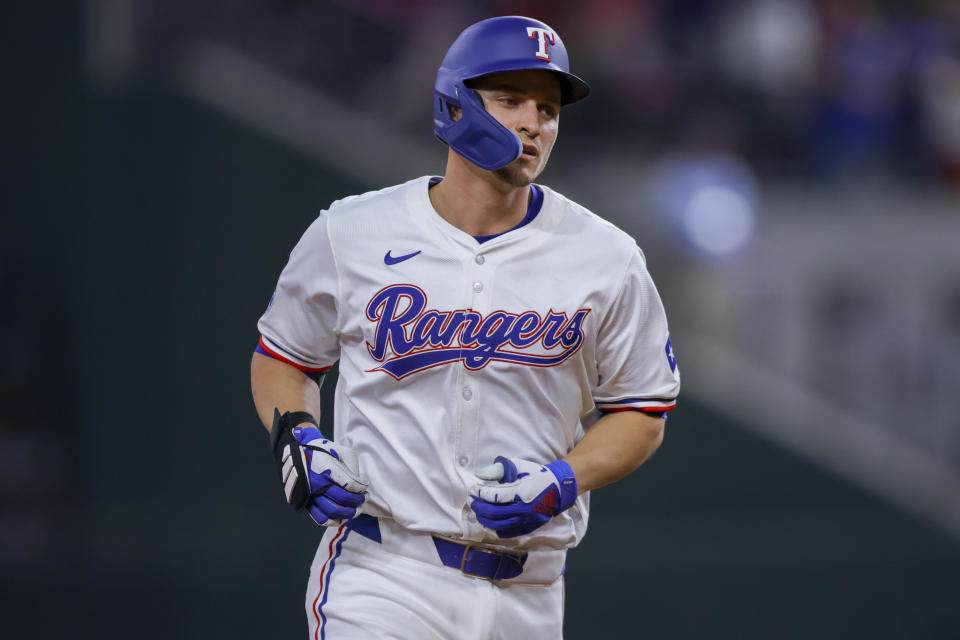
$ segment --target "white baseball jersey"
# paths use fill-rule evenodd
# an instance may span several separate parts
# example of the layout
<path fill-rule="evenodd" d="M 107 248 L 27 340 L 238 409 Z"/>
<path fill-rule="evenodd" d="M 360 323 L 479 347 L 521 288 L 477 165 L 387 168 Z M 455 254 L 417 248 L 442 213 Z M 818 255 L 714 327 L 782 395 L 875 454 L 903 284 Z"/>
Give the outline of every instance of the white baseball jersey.
<path fill-rule="evenodd" d="M 530 223 L 482 243 L 445 221 L 434 210 L 428 198 L 429 176 L 397 186 L 337 201 L 310 226 L 292 252 L 271 303 L 258 325 L 263 349 L 305 371 L 321 371 L 338 361 L 340 374 L 335 394 L 333 440 L 353 447 L 371 487 L 362 512 L 392 520 L 408 529 L 525 550 L 573 547 L 584 536 L 588 515 L 588 495 L 529 535 L 503 540 L 477 523 L 468 505 L 474 469 L 490 464 L 499 455 L 547 463 L 567 455 L 599 415 L 597 410 L 672 410 L 680 385 L 663 306 L 635 241 L 609 223 L 544 186 L 542 209 Z"/>

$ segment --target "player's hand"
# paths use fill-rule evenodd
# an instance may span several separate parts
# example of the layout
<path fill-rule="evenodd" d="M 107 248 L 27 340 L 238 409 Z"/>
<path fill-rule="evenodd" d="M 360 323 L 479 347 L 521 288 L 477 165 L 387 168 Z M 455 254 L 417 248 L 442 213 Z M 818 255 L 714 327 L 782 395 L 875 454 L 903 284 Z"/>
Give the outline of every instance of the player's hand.
<path fill-rule="evenodd" d="M 561 460 L 545 465 L 521 459 L 514 459 L 498 456 L 493 464 L 477 471 L 476 475 L 482 482 L 474 486 L 471 492 L 471 507 L 482 525 L 493 530 L 502 538 L 515 537 L 529 533 L 543 525 L 556 515 L 573 505 L 578 494 L 577 482 L 570 466 Z"/>
<path fill-rule="evenodd" d="M 360 476 L 356 455 L 350 448 L 326 439 L 314 426 L 289 426 L 288 413 L 281 417 L 276 414 L 272 434 L 275 456 L 288 503 L 297 510 L 306 510 L 317 524 L 326 526 L 335 525 L 355 517 L 358 508 L 364 503 L 368 482 Z"/>

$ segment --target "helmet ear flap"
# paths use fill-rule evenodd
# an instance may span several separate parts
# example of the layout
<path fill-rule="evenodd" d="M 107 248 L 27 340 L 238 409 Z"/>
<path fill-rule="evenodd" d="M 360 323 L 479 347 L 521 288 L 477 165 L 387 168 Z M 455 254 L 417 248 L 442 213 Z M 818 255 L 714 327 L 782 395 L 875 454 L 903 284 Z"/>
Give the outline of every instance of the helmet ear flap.
<path fill-rule="evenodd" d="M 458 106 L 443 97 L 444 96 L 437 95 L 438 104 L 436 108 L 439 112 L 445 116 L 445 118 L 451 122 L 455 121 L 450 107 L 459 108 Z"/>
<path fill-rule="evenodd" d="M 453 119 L 450 107 L 458 107 L 459 105 L 449 97 L 439 92 L 435 92 L 434 96 L 433 115 L 435 135 L 442 141 L 449 144 L 447 139 L 449 128 L 457 122 Z"/>
<path fill-rule="evenodd" d="M 435 127 L 438 136 L 460 155 L 485 170 L 493 170 L 501 168 L 516 160 L 522 153 L 522 143 L 517 135 L 508 130 L 486 111 L 478 94 L 465 86 L 462 81 L 457 81 L 455 85 L 459 106 L 438 94 L 438 103 L 435 107 Z M 459 120 L 454 120 L 450 111 L 450 106 L 458 106 L 461 112 Z"/>

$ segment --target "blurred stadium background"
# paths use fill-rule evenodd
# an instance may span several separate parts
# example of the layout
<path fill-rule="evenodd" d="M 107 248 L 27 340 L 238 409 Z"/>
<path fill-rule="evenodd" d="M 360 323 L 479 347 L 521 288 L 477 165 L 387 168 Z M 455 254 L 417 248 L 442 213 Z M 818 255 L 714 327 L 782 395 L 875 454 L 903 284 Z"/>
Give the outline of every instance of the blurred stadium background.
<path fill-rule="evenodd" d="M 444 147 L 431 136 L 430 109 L 433 74 L 446 48 L 463 27 L 482 17 L 519 13 L 543 18 L 564 36 L 576 72 L 593 84 L 592 98 L 564 112 L 561 137 L 543 181 L 636 235 L 668 309 L 685 387 L 660 453 L 630 479 L 596 494 L 591 532 L 568 562 L 567 638 L 960 638 L 960 3 L 954 0 L 624 0 L 448 3 L 423 0 L 371 0 L 367 2 L 89 0 L 77 3 L 22 3 L 6 8 L 3 39 L 7 52 L 4 204 L 0 227 L 0 578 L 4 638 L 282 638 L 303 636 L 302 594 L 318 531 L 282 504 L 267 444 L 248 395 L 248 365 L 259 317 L 294 241 L 321 208 L 342 196 L 443 170 Z"/>

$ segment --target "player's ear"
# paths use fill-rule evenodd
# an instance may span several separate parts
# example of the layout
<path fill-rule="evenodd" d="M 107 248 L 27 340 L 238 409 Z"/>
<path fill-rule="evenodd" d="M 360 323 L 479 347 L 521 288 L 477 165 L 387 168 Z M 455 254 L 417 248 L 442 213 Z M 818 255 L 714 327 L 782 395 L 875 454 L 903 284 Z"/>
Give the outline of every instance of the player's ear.
<path fill-rule="evenodd" d="M 462 112 L 460 107 L 450 104 L 447 105 L 450 116 L 453 121 L 459 121 L 462 116 Z"/>

